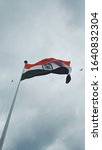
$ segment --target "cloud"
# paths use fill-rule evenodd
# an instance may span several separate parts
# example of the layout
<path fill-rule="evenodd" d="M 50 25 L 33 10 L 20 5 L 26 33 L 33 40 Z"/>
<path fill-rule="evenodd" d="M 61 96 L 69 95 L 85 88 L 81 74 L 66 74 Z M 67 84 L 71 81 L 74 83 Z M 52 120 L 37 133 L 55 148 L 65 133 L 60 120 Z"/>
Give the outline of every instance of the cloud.
<path fill-rule="evenodd" d="M 0 121 L 0 135 L 1 135 L 12 100 L 22 71 L 23 66 L 23 62 L 26 58 L 29 63 L 33 63 L 41 59 L 48 57 L 55 57 L 61 59 L 67 60 L 71 60 L 72 70 L 71 77 L 72 75 L 72 81 L 66 86 L 65 81 L 66 76 L 51 75 L 33 78 L 30 80 L 22 81 L 20 87 L 11 119 L 7 134 L 4 145 L 4 150 L 8 149 L 12 150 L 16 149 L 23 150 L 35 150 L 61 150 L 59 149 L 68 150 L 84 150 L 84 90 L 84 71 L 80 73 L 80 68 L 84 66 L 84 0 L 77 1 L 61 0 L 46 0 L 42 1 L 28 0 L 17 1 L 9 0 L 1 0 L 0 3 L 0 16 L 1 20 L 0 27 L 0 40 L 1 50 L 0 61 L 1 75 L 0 82 L 2 86 L 0 88 L 0 112 L 1 116 Z M 10 81 L 13 79 L 13 83 Z"/>

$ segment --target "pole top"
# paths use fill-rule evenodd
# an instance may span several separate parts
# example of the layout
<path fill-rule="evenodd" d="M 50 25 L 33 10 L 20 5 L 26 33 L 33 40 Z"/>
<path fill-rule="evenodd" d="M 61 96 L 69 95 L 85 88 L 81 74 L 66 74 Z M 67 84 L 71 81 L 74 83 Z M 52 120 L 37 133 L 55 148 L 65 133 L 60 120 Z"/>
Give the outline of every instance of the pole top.
<path fill-rule="evenodd" d="M 23 62 L 26 64 L 29 62 L 26 60 Z"/>

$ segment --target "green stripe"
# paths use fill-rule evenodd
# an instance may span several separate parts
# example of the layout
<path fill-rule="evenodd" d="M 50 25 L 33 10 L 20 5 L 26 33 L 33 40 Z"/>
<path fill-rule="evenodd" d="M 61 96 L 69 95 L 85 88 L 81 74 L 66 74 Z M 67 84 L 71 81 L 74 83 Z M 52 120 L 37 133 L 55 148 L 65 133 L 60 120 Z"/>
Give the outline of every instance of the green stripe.
<path fill-rule="evenodd" d="M 25 72 L 22 76 L 21 80 L 28 79 L 26 78 L 31 78 L 37 76 L 45 75 L 51 73 L 51 71 L 39 69 L 40 70 L 32 70 Z"/>

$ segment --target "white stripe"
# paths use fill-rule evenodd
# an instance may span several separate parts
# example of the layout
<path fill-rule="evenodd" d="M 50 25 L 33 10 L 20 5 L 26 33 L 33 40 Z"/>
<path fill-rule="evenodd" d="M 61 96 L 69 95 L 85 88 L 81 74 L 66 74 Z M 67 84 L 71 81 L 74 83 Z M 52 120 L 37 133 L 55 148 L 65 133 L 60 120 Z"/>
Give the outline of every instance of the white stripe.
<path fill-rule="evenodd" d="M 28 71 L 33 70 L 42 69 L 43 71 L 43 65 L 36 65 L 38 66 L 34 66 L 29 69 L 27 69 L 25 68 L 23 73 L 27 72 Z M 50 63 L 43 64 L 46 65 L 50 64 L 53 68 L 53 70 L 58 69 L 56 68 L 62 67 L 54 62 L 50 62 Z M 70 67 L 67 65 L 63 64 L 63 67 L 65 67 L 69 69 L 69 72 L 71 72 L 71 67 Z M 50 70 L 45 67 L 44 68 L 44 69 L 45 70 Z"/>

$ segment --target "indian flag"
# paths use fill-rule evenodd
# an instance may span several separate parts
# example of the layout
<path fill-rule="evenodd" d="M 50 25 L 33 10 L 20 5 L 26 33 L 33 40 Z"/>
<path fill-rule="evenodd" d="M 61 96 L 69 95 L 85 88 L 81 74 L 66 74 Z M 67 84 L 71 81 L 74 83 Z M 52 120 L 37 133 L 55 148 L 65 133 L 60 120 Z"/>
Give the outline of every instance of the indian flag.
<path fill-rule="evenodd" d="M 64 61 L 59 59 L 51 58 L 48 58 L 44 59 L 38 62 L 33 64 L 28 64 L 26 61 L 24 68 L 24 69 L 21 80 L 27 79 L 30 78 L 37 76 L 46 75 L 51 73 L 58 74 L 65 74 L 69 75 L 67 77 L 66 83 L 70 82 L 71 78 L 70 75 L 71 69 L 70 65 L 70 61 Z"/>

